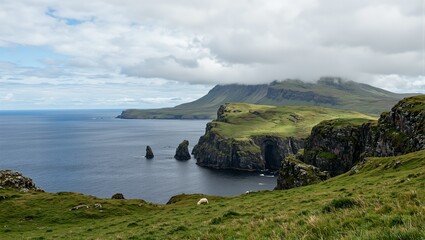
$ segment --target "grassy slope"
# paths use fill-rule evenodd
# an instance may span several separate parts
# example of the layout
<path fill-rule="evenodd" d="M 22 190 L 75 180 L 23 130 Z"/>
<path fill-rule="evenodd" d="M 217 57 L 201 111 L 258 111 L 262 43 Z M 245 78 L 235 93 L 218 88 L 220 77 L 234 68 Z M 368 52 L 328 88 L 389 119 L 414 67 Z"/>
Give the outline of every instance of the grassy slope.
<path fill-rule="evenodd" d="M 173 118 L 194 119 L 192 118 L 214 119 L 217 110 L 220 105 L 230 102 L 238 102 L 262 104 L 280 106 L 317 106 L 317 102 L 292 99 L 275 99 L 267 97 L 268 88 L 291 90 L 301 92 L 312 92 L 322 95 L 335 97 L 339 103 L 338 105 L 320 104 L 321 106 L 345 109 L 371 114 L 379 114 L 384 111 L 388 111 L 393 105 L 406 96 L 411 96 L 414 94 L 398 94 L 390 92 L 364 84 L 357 83 L 352 81 L 340 82 L 329 79 L 323 79 L 316 83 L 307 83 L 297 80 L 288 80 L 280 82 L 275 82 L 268 85 L 230 85 L 216 86 L 206 95 L 198 100 L 171 108 L 145 110 L 135 109 L 128 110 L 125 114 L 127 118 Z"/>
<path fill-rule="evenodd" d="M 213 131 L 217 132 L 222 136 L 229 138 L 244 139 L 251 136 L 260 135 L 270 135 L 284 137 L 289 137 L 304 138 L 308 136 L 312 128 L 320 122 L 324 120 L 339 118 L 353 118 L 357 120 L 350 119 L 350 121 L 363 122 L 376 119 L 367 115 L 355 112 L 321 107 L 297 107 L 293 106 L 285 107 L 280 107 L 240 103 L 226 104 L 226 112 L 224 116 L 226 122 L 214 122 L 214 126 Z"/>
<path fill-rule="evenodd" d="M 425 151 L 421 151 L 402 156 L 385 158 L 371 158 L 358 168 L 358 173 L 353 174 L 347 173 L 319 184 L 282 191 L 266 191 L 231 197 L 208 197 L 210 204 L 199 206 L 195 205 L 201 195 L 181 195 L 175 198 L 176 203 L 165 205 L 148 204 L 141 200 L 117 200 L 99 199 L 74 193 L 23 193 L 7 190 L 0 190 L 0 195 L 11 197 L 6 200 L 0 200 L 0 239 L 188 239 L 368 239 L 425 239 Z M 87 204 L 102 203 L 102 210 L 92 208 L 69 211 L 71 207 L 82 203 Z"/>

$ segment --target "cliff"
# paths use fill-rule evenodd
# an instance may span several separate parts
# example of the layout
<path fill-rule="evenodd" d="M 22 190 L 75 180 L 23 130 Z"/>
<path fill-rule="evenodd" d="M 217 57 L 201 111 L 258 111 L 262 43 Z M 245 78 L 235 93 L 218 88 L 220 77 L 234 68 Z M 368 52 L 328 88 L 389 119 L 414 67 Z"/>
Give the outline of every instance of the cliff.
<path fill-rule="evenodd" d="M 293 80 L 275 81 L 269 84 L 247 85 L 236 84 L 222 85 L 217 85 L 204 96 L 192 102 L 182 104 L 172 108 L 154 109 L 129 109 L 122 112 L 117 118 L 129 119 L 138 118 L 143 119 L 147 118 L 156 119 L 214 119 L 217 109 L 222 105 L 229 102 L 235 102 L 270 105 L 277 106 L 322 106 L 355 111 L 364 113 L 377 115 L 388 110 L 401 99 L 407 96 L 413 96 L 413 94 L 398 94 L 390 92 L 368 85 L 346 80 L 339 78 L 324 77 L 313 83 L 304 82 L 299 80 Z"/>
<path fill-rule="evenodd" d="M 312 127 L 321 121 L 326 119 L 360 117 L 374 119 L 366 115 L 354 112 L 318 107 L 280 107 L 261 105 L 236 103 L 231 104 L 226 104 L 220 107 L 217 113 L 217 119 L 207 124 L 206 131 L 194 148 L 192 153 L 197 160 L 197 165 L 221 169 L 231 169 L 251 171 L 267 170 L 274 171 L 278 170 L 281 164 L 282 159 L 291 154 L 295 154 L 304 147 L 304 140 L 310 132 Z"/>
<path fill-rule="evenodd" d="M 425 95 L 422 95 L 403 99 L 392 108 L 390 112 L 384 112 L 376 123 L 365 119 L 337 120 L 324 121 L 313 128 L 310 136 L 306 141 L 303 161 L 307 163 L 329 172 L 333 176 L 346 172 L 366 156 L 376 156 L 383 157 L 400 155 L 425 149 Z"/>
<path fill-rule="evenodd" d="M 329 173 L 325 171 L 320 171 L 320 169 L 311 165 L 302 162 L 298 160 L 293 156 L 287 156 L 282 162 L 281 168 L 279 170 L 276 189 L 288 189 L 297 187 L 304 186 L 320 182 L 329 179 L 330 177 Z"/>

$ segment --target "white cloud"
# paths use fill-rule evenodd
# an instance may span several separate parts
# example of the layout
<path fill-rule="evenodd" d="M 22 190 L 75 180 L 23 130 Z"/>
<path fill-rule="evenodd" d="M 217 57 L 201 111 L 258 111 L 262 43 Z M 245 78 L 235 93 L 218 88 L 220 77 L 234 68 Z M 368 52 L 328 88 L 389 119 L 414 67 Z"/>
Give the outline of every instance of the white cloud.
<path fill-rule="evenodd" d="M 45 67 L 38 68 L 22 66 L 17 63 L 0 63 L 1 82 L 9 81 L 32 83 L 98 85 L 113 83 L 124 85 L 140 81 L 142 86 L 148 88 L 158 81 L 175 81 L 199 84 L 240 83 L 265 83 L 276 79 L 297 78 L 313 80 L 325 75 L 335 75 L 393 90 L 425 92 L 423 79 L 425 75 L 425 8 L 423 0 L 362 0 L 352 1 L 330 0 L 302 0 L 298 1 L 280 0 L 261 1 L 257 0 L 214 1 L 198 0 L 167 1 L 97 0 L 86 1 L 21 0 L 0 2 L 0 47 L 7 48 L 20 45 L 46 47 L 68 58 L 62 59 L 47 58 L 39 60 Z M 200 95 L 199 89 L 186 85 L 189 94 Z M 168 91 L 164 84 L 161 91 Z M 135 95 L 128 98 L 140 99 Z"/>

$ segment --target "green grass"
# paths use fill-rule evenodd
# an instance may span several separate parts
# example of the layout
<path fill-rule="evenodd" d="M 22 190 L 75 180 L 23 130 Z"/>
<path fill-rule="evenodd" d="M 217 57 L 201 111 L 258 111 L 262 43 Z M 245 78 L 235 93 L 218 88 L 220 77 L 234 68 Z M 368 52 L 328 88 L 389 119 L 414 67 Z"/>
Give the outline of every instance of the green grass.
<path fill-rule="evenodd" d="M 292 106 L 286 107 L 281 107 L 240 103 L 232 103 L 226 105 L 225 112 L 223 116 L 217 121 L 213 122 L 213 128 L 212 130 L 227 138 L 232 138 L 240 140 L 259 135 L 268 135 L 284 137 L 306 138 L 310 133 L 312 128 L 323 120 L 342 118 L 341 124 L 357 123 L 375 120 L 375 118 L 364 114 L 350 111 L 319 107 Z"/>
<path fill-rule="evenodd" d="M 74 193 L 22 193 L 10 190 L 0 190 L 0 195 L 7 199 L 0 200 L 0 239 L 7 239 L 425 239 L 425 150 L 401 156 L 384 158 L 369 158 L 352 171 L 318 184 L 288 190 L 255 192 L 233 197 L 223 197 L 205 196 L 209 199 L 210 205 L 196 205 L 197 201 L 205 195 L 180 195 L 173 198 L 173 203 L 168 205 L 146 203 L 141 200 L 122 200 L 100 199 L 90 196 Z M 92 208 L 69 211 L 70 207 L 86 203 Z M 93 209 L 94 203 L 102 203 L 103 209 Z"/>
<path fill-rule="evenodd" d="M 415 95 L 413 94 L 398 94 L 390 92 L 364 84 L 358 83 L 351 81 L 346 81 L 336 78 L 323 78 L 316 83 L 310 83 L 294 80 L 277 81 L 270 84 L 252 85 L 240 85 L 236 84 L 226 85 L 218 85 L 211 89 L 208 94 L 192 102 L 182 104 L 172 108 L 154 109 L 132 109 L 124 111 L 121 116 L 123 118 L 140 118 L 177 119 L 214 119 L 219 106 L 227 103 L 238 102 L 279 106 L 319 106 L 350 110 L 374 115 L 378 115 L 384 111 L 389 111 L 392 106 L 405 97 Z M 334 100 L 332 104 L 318 100 L 321 98 L 330 98 Z M 283 90 L 293 92 L 286 95 L 278 92 Z M 307 96 L 312 95 L 317 96 L 316 98 Z"/>

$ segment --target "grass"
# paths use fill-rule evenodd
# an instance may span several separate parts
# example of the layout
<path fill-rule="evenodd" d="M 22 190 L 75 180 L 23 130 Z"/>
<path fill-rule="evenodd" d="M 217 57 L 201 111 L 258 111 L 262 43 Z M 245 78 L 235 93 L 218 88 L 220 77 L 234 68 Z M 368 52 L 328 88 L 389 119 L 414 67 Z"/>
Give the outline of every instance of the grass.
<path fill-rule="evenodd" d="M 173 198 L 172 204 L 165 205 L 149 203 L 142 200 L 122 200 L 102 199 L 76 193 L 23 193 L 10 190 L 0 189 L 0 215 L 0 239 L 7 239 L 425 239 L 425 150 L 401 156 L 384 158 L 368 158 L 366 162 L 359 165 L 356 172 L 349 172 L 321 183 L 289 190 L 253 192 L 239 196 L 229 197 L 206 196 L 198 194 L 180 195 Z M 201 197 L 207 197 L 210 205 L 195 205 Z M 72 211 L 68 209 L 81 204 L 86 204 L 91 207 Z M 94 203 L 101 203 L 103 208 L 99 209 L 93 208 Z"/>
<path fill-rule="evenodd" d="M 226 109 L 224 115 L 219 121 L 215 121 L 212 130 L 224 137 L 238 139 L 246 139 L 253 136 L 264 135 L 268 135 L 282 137 L 306 138 L 310 133 L 312 128 L 320 122 L 326 120 L 342 118 L 341 122 L 352 123 L 362 122 L 375 120 L 375 118 L 364 114 L 351 111 L 342 110 L 320 107 L 313 107 L 297 106 L 281 107 L 240 103 L 232 103 L 226 105 Z"/>
<path fill-rule="evenodd" d="M 147 118 L 170 119 L 214 119 L 218 108 L 225 103 L 238 102 L 279 106 L 319 106 L 351 110 L 368 114 L 377 115 L 385 111 L 389 111 L 391 107 L 404 97 L 415 95 L 413 94 L 398 94 L 390 92 L 364 84 L 357 83 L 352 81 L 346 81 L 336 78 L 323 78 L 316 83 L 310 83 L 294 80 L 276 81 L 270 84 L 252 85 L 240 85 L 236 84 L 226 85 L 218 85 L 211 89 L 208 94 L 192 102 L 179 105 L 173 108 L 153 109 L 142 110 L 140 109 L 132 109 L 124 111 L 121 118 Z M 330 98 L 334 100 L 334 104 L 319 101 L 320 98 Z M 289 91 L 293 93 L 285 96 L 279 91 Z M 307 97 L 312 94 L 318 98 Z M 270 94 L 272 92 L 277 94 Z"/>

